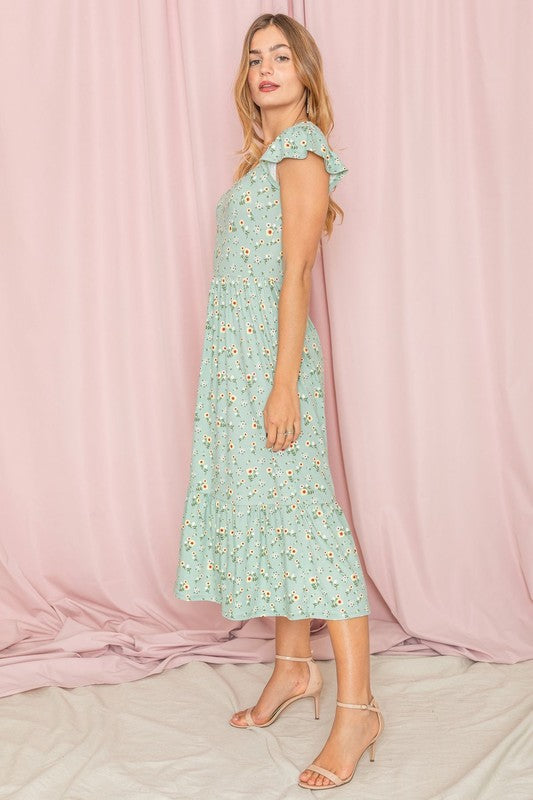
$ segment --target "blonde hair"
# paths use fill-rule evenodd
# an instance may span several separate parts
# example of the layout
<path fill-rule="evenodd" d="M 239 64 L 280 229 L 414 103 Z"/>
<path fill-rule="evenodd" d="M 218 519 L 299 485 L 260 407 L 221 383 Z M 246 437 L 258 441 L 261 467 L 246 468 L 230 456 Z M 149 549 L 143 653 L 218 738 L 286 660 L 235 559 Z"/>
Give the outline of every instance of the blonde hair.
<path fill-rule="evenodd" d="M 249 66 L 249 53 L 252 39 L 256 31 L 263 29 L 273 24 L 283 32 L 291 49 L 297 75 L 306 88 L 306 98 L 308 105 L 308 119 L 320 128 L 327 138 L 334 126 L 330 99 L 324 81 L 321 55 L 314 39 L 304 26 L 285 14 L 266 14 L 255 18 L 244 38 L 241 60 L 234 86 L 234 98 L 243 130 L 244 140 L 242 149 L 236 152 L 244 157 L 238 166 L 234 176 L 235 182 L 257 165 L 264 150 L 264 140 L 258 136 L 254 128 L 254 122 L 261 126 L 261 118 L 260 107 L 253 101 L 247 81 Z M 344 220 L 344 213 L 341 207 L 332 200 L 330 195 L 324 228 L 329 239 L 333 228 L 333 223 L 338 213 Z"/>

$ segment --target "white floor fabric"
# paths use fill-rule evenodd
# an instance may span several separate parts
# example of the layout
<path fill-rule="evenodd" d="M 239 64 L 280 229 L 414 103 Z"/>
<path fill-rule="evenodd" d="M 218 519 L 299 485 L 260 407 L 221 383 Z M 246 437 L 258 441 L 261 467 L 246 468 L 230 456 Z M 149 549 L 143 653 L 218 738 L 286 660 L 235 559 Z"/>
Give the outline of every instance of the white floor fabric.
<path fill-rule="evenodd" d="M 320 720 L 314 720 L 312 699 L 295 702 L 269 728 L 237 730 L 226 722 L 234 710 L 254 704 L 272 670 L 272 664 L 214 664 L 193 662 L 141 680 L 117 685 L 99 685 L 69 689 L 45 687 L 0 699 L 0 797 L 12 800 L 200 800 L 273 800 L 311 797 L 310 791 L 297 786 L 298 774 L 317 756 L 330 730 L 336 697 L 335 662 L 319 661 L 325 683 L 322 695 Z M 512 665 L 476 662 L 461 656 L 371 655 L 372 689 L 384 713 L 385 729 L 376 746 L 376 761 L 371 764 L 367 750 L 359 764 L 352 782 L 343 787 L 322 791 L 320 797 L 365 800 L 533 800 L 533 660 Z"/>

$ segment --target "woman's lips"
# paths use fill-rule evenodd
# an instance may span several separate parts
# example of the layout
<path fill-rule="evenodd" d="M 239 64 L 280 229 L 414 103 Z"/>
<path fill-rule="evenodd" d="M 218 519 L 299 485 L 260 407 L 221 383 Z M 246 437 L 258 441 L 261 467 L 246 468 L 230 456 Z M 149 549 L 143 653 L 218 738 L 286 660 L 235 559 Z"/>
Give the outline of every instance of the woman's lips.
<path fill-rule="evenodd" d="M 270 92 L 280 87 L 276 85 L 266 85 L 262 87 L 260 87 L 260 91 L 266 92 Z"/>

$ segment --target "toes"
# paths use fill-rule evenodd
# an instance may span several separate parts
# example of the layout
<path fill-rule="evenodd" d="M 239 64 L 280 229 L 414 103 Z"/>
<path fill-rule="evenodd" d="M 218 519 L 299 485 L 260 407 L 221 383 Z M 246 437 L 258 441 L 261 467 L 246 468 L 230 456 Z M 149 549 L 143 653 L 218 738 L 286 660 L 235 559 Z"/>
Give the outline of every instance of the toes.
<path fill-rule="evenodd" d="M 300 778 L 301 781 L 311 786 L 316 786 L 329 785 L 333 783 L 330 779 L 314 771 L 306 769 L 301 773 Z"/>
<path fill-rule="evenodd" d="M 319 785 L 318 780 L 319 776 L 317 772 L 312 771 L 311 770 L 309 779 L 307 781 L 308 784 L 312 786 Z"/>
<path fill-rule="evenodd" d="M 308 770 L 306 770 L 300 775 L 300 780 L 303 780 L 301 781 L 310 785 L 314 785 L 313 777 L 314 773 Z"/>
<path fill-rule="evenodd" d="M 313 771 L 310 772 L 311 777 L 307 778 L 306 776 L 310 774 L 307 769 L 302 775 L 304 782 L 308 783 L 309 785 L 314 786 L 330 785 L 333 782 L 319 773 Z"/>

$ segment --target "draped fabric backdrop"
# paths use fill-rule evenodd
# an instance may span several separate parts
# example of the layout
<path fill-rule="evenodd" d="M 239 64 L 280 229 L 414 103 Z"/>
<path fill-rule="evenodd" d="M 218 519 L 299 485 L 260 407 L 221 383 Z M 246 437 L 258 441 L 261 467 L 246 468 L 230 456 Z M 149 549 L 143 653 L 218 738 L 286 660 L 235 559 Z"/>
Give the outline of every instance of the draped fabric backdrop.
<path fill-rule="evenodd" d="M 0 472 L 0 695 L 46 686 L 130 681 L 194 660 L 241 662 L 273 659 L 274 620 L 225 621 L 215 603 L 184 603 L 173 596 L 181 517 L 188 475 L 194 408 L 214 245 L 216 199 L 230 186 L 242 139 L 231 93 L 245 30 L 264 11 L 288 13 L 307 26 L 320 47 L 336 117 L 330 143 L 351 170 L 334 195 L 347 214 L 317 255 L 310 314 L 320 334 L 325 360 L 329 452 L 336 492 L 354 531 L 365 567 L 371 606 L 371 653 L 463 654 L 475 660 L 511 663 L 533 657 L 531 598 L 533 584 L 531 299 L 533 287 L 533 4 L 516 0 L 311 0 L 243 3 L 236 0 L 113 0 L 1 0 L 0 5 L 0 153 L 1 183 L 0 362 L 2 393 Z M 313 621 L 313 649 L 318 658 L 332 658 L 326 622 Z"/>

